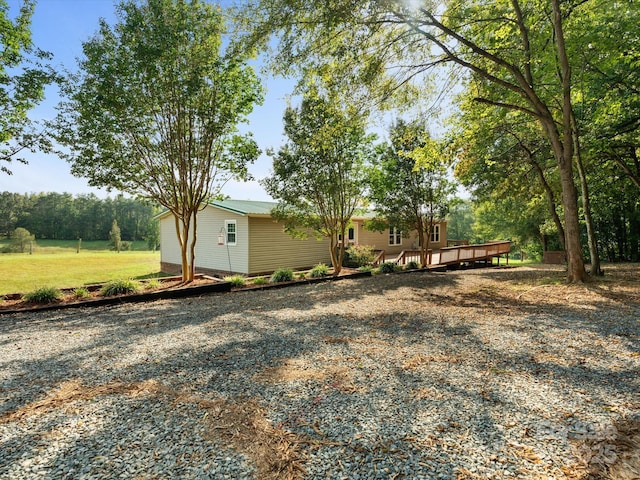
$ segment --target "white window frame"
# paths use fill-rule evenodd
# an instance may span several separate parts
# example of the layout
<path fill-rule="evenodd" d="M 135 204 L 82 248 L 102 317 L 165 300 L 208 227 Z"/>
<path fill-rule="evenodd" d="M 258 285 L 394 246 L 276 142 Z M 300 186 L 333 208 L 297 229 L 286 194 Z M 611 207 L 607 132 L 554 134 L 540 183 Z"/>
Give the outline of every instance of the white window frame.
<path fill-rule="evenodd" d="M 347 245 L 357 243 L 356 231 L 356 227 L 354 226 L 352 227 L 348 227 L 347 230 Z M 338 242 L 340 245 L 343 241 L 342 236 L 339 232 L 338 237 Z"/>
<path fill-rule="evenodd" d="M 389 227 L 388 233 L 389 235 L 389 246 L 401 246 L 402 244 L 402 233 L 398 228 L 394 227 Z"/>
<path fill-rule="evenodd" d="M 431 231 L 430 238 L 432 243 L 439 243 L 440 241 L 440 226 L 439 224 L 435 224 L 431 226 Z"/>
<path fill-rule="evenodd" d="M 229 246 L 236 246 L 237 244 L 238 231 L 237 228 L 237 220 L 225 220 L 225 244 Z M 229 232 L 229 226 L 233 225 L 233 232 Z M 230 234 L 233 234 L 234 241 L 230 241 Z"/>

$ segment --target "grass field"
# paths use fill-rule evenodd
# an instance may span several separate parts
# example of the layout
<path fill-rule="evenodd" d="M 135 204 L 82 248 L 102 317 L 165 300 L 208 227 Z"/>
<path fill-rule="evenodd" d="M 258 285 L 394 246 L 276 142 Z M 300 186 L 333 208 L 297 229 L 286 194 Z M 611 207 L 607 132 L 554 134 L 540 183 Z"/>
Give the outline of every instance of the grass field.
<path fill-rule="evenodd" d="M 141 249 L 145 246 L 144 242 L 136 242 L 132 251 L 123 251 L 119 253 L 108 250 L 107 242 L 83 242 L 79 253 L 77 253 L 77 241 L 44 241 L 39 241 L 32 254 L 27 253 L 15 254 L 0 254 L 0 295 L 11 293 L 25 293 L 41 287 L 74 287 L 124 278 L 146 278 L 160 275 L 160 253 Z"/>

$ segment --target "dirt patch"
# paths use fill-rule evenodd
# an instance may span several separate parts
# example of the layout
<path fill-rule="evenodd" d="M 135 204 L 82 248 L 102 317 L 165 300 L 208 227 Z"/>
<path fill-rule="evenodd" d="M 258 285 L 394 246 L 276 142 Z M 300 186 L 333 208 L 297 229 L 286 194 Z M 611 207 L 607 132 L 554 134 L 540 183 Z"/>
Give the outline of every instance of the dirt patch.
<path fill-rule="evenodd" d="M 257 373 L 254 377 L 256 381 L 264 383 L 273 383 L 301 381 L 311 381 L 322 382 L 326 384 L 327 388 L 332 388 L 344 393 L 349 394 L 359 390 L 353 380 L 353 376 L 349 370 L 345 368 L 337 368 L 331 364 L 331 358 L 318 365 L 312 365 L 307 360 L 299 358 L 289 358 L 282 361 L 281 366 L 267 368 Z"/>

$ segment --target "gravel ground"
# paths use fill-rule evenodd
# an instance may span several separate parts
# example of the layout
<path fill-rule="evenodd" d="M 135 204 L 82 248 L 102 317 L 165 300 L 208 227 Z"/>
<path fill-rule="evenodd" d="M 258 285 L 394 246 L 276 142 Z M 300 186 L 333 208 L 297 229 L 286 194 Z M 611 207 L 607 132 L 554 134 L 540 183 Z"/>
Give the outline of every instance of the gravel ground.
<path fill-rule="evenodd" d="M 640 392 L 640 265 L 607 268 L 608 277 L 586 286 L 566 286 L 560 269 L 528 267 L 388 275 L 280 289 L 205 296 L 140 304 L 0 316 L 0 479 L 194 478 L 228 479 L 486 479 L 639 478 Z"/>

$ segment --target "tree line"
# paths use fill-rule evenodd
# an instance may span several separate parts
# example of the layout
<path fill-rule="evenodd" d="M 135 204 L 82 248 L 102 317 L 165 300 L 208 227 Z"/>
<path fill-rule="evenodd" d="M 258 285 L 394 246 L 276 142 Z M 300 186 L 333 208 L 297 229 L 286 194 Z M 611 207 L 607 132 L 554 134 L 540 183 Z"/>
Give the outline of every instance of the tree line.
<path fill-rule="evenodd" d="M 74 196 L 69 193 L 44 193 L 18 194 L 4 191 L 0 195 L 0 235 L 10 238 L 15 230 L 19 228 L 25 229 L 37 239 L 67 240 L 80 238 L 87 241 L 98 240 L 110 240 L 110 233 L 115 219 L 120 230 L 121 239 L 125 241 L 147 241 L 152 249 L 157 247 L 159 239 L 158 223 L 153 216 L 159 212 L 158 207 L 152 203 L 119 195 L 114 197 L 100 198 L 93 194 L 82 194 Z"/>

